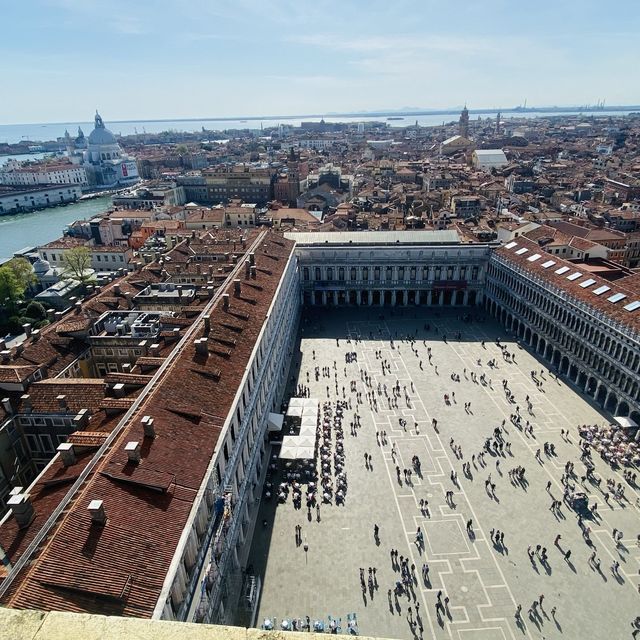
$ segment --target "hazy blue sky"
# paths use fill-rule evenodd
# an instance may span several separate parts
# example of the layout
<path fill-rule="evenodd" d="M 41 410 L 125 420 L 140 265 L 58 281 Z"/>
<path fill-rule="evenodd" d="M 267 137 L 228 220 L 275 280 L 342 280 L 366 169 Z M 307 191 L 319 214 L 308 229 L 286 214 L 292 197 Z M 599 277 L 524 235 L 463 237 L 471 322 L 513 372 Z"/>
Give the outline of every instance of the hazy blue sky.
<path fill-rule="evenodd" d="M 640 103 L 640 2 L 636 0 L 591 1 L 587 0 L 99 0 L 0 0 L 0 124 L 90 119 L 97 106 L 106 120 L 247 115 L 279 115 L 409 107 L 435 108 L 460 105 L 466 101 L 470 107 L 501 107 L 518 105 L 527 99 L 529 105 L 593 103 L 604 98 L 608 104 Z"/>

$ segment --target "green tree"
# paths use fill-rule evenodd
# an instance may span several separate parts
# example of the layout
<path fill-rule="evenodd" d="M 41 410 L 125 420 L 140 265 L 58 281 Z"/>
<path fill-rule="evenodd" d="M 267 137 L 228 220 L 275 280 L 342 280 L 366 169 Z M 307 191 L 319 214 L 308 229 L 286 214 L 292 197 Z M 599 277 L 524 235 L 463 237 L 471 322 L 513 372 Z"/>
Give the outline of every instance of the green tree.
<path fill-rule="evenodd" d="M 32 284 L 36 282 L 36 277 L 30 262 L 24 258 L 13 258 L 3 265 L 3 267 L 7 267 L 13 272 L 24 291 L 26 291 Z"/>
<path fill-rule="evenodd" d="M 3 265 L 0 269 L 0 307 L 5 307 L 8 309 L 15 309 L 17 303 L 24 295 L 26 288 L 20 281 L 12 269 L 7 265 Z"/>
<path fill-rule="evenodd" d="M 90 282 L 94 279 L 94 275 L 91 269 L 91 255 L 89 249 L 84 246 L 79 246 L 68 250 L 64 253 L 63 260 L 63 276 L 76 281 L 84 285 Z"/>

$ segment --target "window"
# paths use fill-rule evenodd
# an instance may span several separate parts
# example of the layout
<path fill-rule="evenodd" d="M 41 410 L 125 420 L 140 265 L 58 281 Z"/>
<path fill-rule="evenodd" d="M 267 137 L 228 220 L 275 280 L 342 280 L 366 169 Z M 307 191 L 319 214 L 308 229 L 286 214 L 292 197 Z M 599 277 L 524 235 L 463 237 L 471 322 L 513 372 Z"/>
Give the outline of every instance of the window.
<path fill-rule="evenodd" d="M 357 271 L 355 267 L 351 267 L 350 272 L 350 277 L 351 281 L 355 281 L 357 277 Z"/>
<path fill-rule="evenodd" d="M 315 280 L 321 280 L 321 271 L 320 267 L 315 267 Z"/>
<path fill-rule="evenodd" d="M 416 267 L 414 266 L 413 265 L 410 269 L 410 280 L 411 282 L 415 282 L 416 278 Z"/>
<path fill-rule="evenodd" d="M 51 453 L 54 451 L 51 439 L 49 434 L 39 434 L 40 443 L 41 443 L 43 452 Z"/>
<path fill-rule="evenodd" d="M 333 279 L 333 269 L 332 267 L 328 267 L 327 270 L 327 279 L 328 281 L 332 281 Z"/>
<path fill-rule="evenodd" d="M 368 282 L 369 278 L 369 268 L 367 267 L 363 267 L 362 271 L 363 275 L 363 280 Z"/>
<path fill-rule="evenodd" d="M 309 269 L 308 267 L 304 267 L 303 270 L 303 280 L 305 281 L 309 281 Z"/>
<path fill-rule="evenodd" d="M 405 270 L 404 266 L 400 266 L 398 269 L 398 280 L 403 281 L 405 276 Z"/>
<path fill-rule="evenodd" d="M 40 446 L 39 448 L 38 440 L 35 435 L 31 434 L 26 434 L 27 442 L 32 453 L 35 453 L 40 451 Z"/>
<path fill-rule="evenodd" d="M 388 281 L 392 280 L 392 267 L 388 266 L 386 268 L 385 280 Z"/>
<path fill-rule="evenodd" d="M 339 281 L 344 281 L 345 279 L 345 272 L 344 267 L 339 267 L 338 272 L 338 277 Z"/>
<path fill-rule="evenodd" d="M 374 267 L 374 281 L 379 283 L 381 275 L 381 270 L 379 266 L 375 266 L 377 267 Z"/>

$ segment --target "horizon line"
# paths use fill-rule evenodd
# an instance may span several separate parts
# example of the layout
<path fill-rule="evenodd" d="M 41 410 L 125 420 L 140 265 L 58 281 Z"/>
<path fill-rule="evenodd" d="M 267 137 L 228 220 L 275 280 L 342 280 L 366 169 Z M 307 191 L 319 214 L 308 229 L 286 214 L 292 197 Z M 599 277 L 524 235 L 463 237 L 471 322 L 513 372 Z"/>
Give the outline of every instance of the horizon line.
<path fill-rule="evenodd" d="M 120 124 L 140 122 L 174 122 L 221 121 L 250 120 L 254 121 L 263 120 L 292 119 L 302 118 L 371 117 L 394 116 L 451 115 L 458 113 L 461 109 L 459 106 L 440 109 L 431 109 L 401 110 L 393 109 L 385 110 L 342 112 L 329 112 L 314 114 L 296 114 L 227 116 L 211 117 L 165 118 L 143 118 L 111 120 L 107 118 L 107 123 Z M 612 105 L 608 106 L 586 105 L 521 106 L 502 108 L 497 107 L 468 109 L 469 114 L 494 113 L 525 113 L 565 111 L 594 113 L 612 111 L 622 111 L 640 109 L 640 104 Z M 64 125 L 85 123 L 90 124 L 91 120 L 84 121 L 30 122 L 0 124 L 0 126 Z"/>

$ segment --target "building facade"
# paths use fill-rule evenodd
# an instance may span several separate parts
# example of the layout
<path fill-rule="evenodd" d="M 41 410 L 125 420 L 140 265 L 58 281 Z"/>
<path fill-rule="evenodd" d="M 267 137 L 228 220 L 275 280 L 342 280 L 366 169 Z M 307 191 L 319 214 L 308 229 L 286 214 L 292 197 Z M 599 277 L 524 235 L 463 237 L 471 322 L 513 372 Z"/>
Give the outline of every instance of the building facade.
<path fill-rule="evenodd" d="M 330 306 L 356 305 L 383 306 L 387 305 L 470 306 L 482 304 L 485 273 L 491 248 L 489 244 L 463 245 L 456 232 L 409 231 L 388 233 L 370 232 L 290 233 L 284 236 L 296 240 L 296 250 L 300 267 L 303 304 Z"/>

